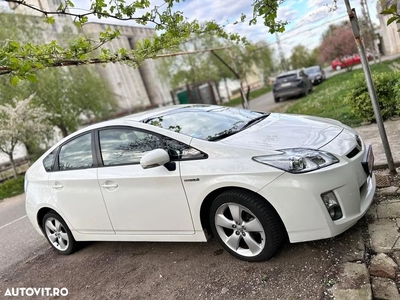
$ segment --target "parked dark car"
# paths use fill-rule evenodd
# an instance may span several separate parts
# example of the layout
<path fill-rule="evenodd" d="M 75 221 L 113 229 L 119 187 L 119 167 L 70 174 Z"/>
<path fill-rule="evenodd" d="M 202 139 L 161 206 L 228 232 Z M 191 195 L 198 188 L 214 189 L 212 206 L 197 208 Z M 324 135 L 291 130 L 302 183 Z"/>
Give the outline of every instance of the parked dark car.
<path fill-rule="evenodd" d="M 294 70 L 279 75 L 277 76 L 273 86 L 273 93 L 275 102 L 279 102 L 283 98 L 294 96 L 302 96 L 300 95 L 306 96 L 312 91 L 313 87 L 310 79 L 306 73 L 302 70 Z"/>
<path fill-rule="evenodd" d="M 304 71 L 309 77 L 309 78 L 314 86 L 315 85 L 323 82 L 326 78 L 324 70 L 319 66 L 313 66 L 305 69 Z"/>

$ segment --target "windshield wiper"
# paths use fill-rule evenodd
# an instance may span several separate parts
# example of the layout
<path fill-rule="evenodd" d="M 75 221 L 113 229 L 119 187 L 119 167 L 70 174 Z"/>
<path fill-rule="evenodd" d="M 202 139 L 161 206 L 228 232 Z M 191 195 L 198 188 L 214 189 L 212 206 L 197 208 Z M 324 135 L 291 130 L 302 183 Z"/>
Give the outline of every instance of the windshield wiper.
<path fill-rule="evenodd" d="M 214 141 L 222 139 L 232 135 L 241 131 L 259 122 L 269 116 L 271 114 L 265 114 L 261 116 L 260 116 L 249 121 L 243 126 L 238 130 L 232 130 L 226 131 L 216 136 L 210 137 L 206 139 L 209 141 Z"/>
<path fill-rule="evenodd" d="M 216 136 L 211 137 L 207 138 L 207 141 L 214 141 L 222 139 L 234 134 L 240 131 L 241 130 L 237 130 L 233 131 L 228 131 L 223 133 Z"/>
<path fill-rule="evenodd" d="M 271 114 L 265 114 L 261 116 L 260 116 L 249 121 L 243 126 L 241 128 L 239 131 L 241 131 L 259 122 L 269 116 Z"/>

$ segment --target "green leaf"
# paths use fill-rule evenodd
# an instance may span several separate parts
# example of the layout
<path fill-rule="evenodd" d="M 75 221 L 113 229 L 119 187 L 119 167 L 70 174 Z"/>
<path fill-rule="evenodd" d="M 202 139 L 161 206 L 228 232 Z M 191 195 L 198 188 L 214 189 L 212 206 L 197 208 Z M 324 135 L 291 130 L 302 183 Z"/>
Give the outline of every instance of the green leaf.
<path fill-rule="evenodd" d="M 19 80 L 19 78 L 17 76 L 13 76 L 11 79 L 11 83 L 14 87 L 15 86 L 18 84 Z"/>
<path fill-rule="evenodd" d="M 45 22 L 52 25 L 55 23 L 55 20 L 53 16 L 50 16 L 45 18 Z"/>
<path fill-rule="evenodd" d="M 388 26 L 395 21 L 399 19 L 400 19 L 399 17 L 395 16 L 390 18 L 389 18 L 387 22 L 387 26 Z"/>
<path fill-rule="evenodd" d="M 26 74 L 26 77 L 28 81 L 36 83 L 37 82 L 38 82 L 36 75 L 37 74 Z"/>
<path fill-rule="evenodd" d="M 397 13 L 397 4 L 393 4 L 393 5 L 386 9 L 381 12 L 382 15 L 395 14 Z"/>
<path fill-rule="evenodd" d="M 18 42 L 14 41 L 10 41 L 10 45 L 15 48 L 20 48 L 20 44 Z"/>

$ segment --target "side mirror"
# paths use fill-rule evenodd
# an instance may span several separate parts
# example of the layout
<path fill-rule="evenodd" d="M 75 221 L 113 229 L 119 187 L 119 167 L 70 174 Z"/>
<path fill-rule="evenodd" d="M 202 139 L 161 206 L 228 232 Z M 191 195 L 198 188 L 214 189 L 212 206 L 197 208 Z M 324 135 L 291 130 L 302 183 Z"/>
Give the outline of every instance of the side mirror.
<path fill-rule="evenodd" d="M 168 153 L 165 150 L 161 149 L 156 149 L 147 153 L 140 159 L 140 163 L 143 169 L 146 169 L 165 165 L 166 163 L 170 162 L 170 158 Z"/>

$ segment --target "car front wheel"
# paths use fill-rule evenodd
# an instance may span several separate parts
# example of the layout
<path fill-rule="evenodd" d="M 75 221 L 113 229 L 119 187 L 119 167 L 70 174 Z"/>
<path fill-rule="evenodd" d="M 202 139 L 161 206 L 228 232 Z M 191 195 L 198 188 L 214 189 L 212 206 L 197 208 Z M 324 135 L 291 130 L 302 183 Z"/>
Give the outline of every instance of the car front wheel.
<path fill-rule="evenodd" d="M 281 245 L 284 237 L 283 230 L 283 226 L 279 217 L 270 205 L 262 198 L 249 192 L 238 190 L 229 190 L 221 194 L 216 198 L 211 206 L 210 213 L 210 222 L 214 235 L 225 249 L 232 255 L 244 261 L 263 261 L 272 257 Z"/>
<path fill-rule="evenodd" d="M 59 253 L 65 255 L 71 254 L 75 251 L 77 243 L 72 235 L 72 234 L 65 222 L 59 215 L 53 212 L 48 212 L 44 217 L 42 223 L 42 227 L 46 237 L 51 246 Z"/>

